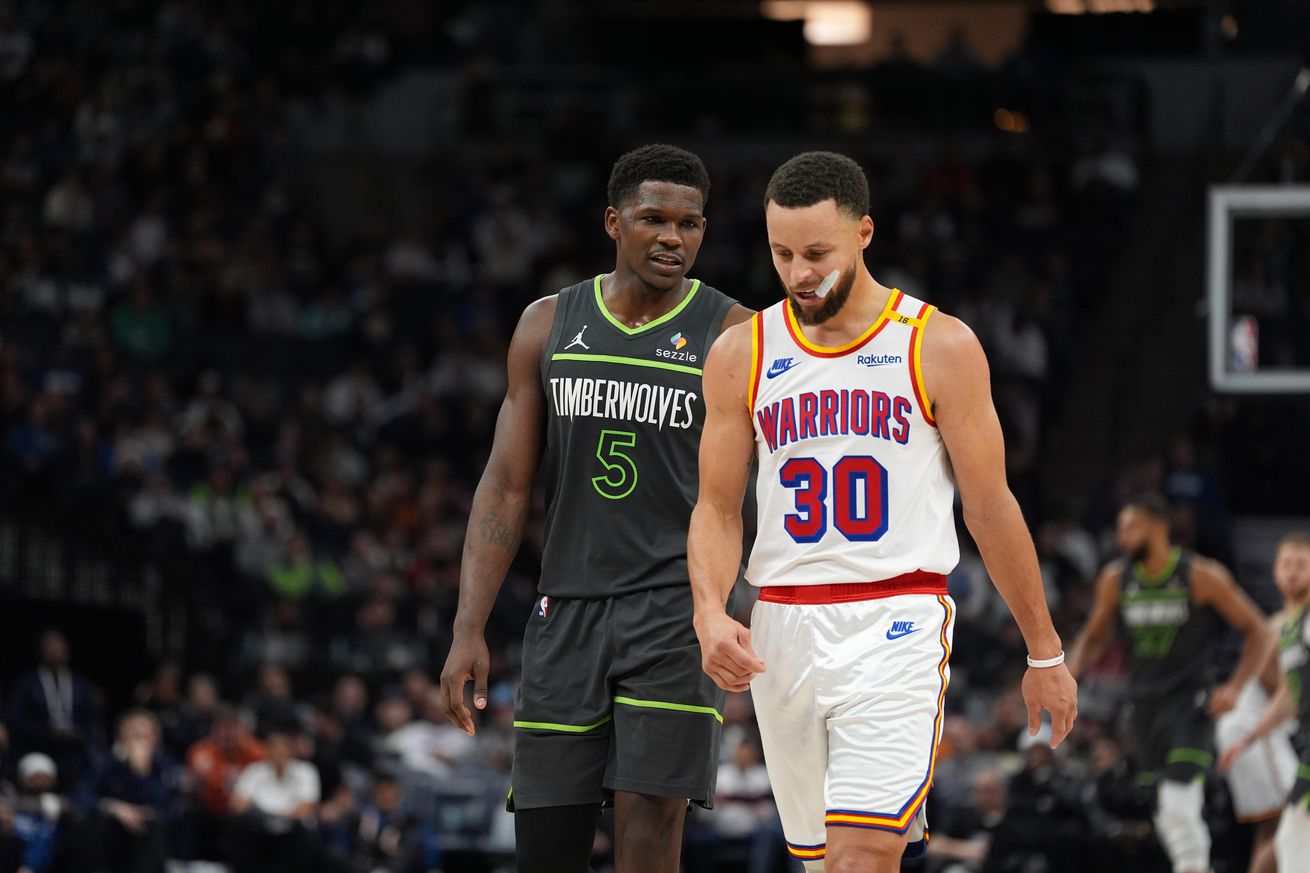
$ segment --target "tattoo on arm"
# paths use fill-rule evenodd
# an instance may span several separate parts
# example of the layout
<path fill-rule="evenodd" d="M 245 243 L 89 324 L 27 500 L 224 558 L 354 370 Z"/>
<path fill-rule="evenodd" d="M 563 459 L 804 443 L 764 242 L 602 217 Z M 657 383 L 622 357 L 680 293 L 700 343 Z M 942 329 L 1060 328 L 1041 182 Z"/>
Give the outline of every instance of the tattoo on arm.
<path fill-rule="evenodd" d="M 488 512 L 477 522 L 485 544 L 498 546 L 505 549 L 513 549 L 516 543 L 516 534 L 512 527 L 504 523 L 493 512 Z"/>

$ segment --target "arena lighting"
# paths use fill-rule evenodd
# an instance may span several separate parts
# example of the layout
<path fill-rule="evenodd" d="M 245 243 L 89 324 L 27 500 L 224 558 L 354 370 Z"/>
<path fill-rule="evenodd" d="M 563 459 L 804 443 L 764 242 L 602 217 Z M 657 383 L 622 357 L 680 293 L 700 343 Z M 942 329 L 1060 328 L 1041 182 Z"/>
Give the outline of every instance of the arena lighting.
<path fill-rule="evenodd" d="M 761 5 L 762 14 L 768 18 L 780 21 L 804 20 L 803 34 L 808 44 L 816 46 L 836 46 L 861 45 L 869 41 L 872 34 L 872 15 L 869 6 L 862 0 L 764 0 Z"/>
<path fill-rule="evenodd" d="M 1047 11 L 1056 14 L 1073 15 L 1119 13 L 1148 13 L 1156 10 L 1156 0 L 1046 0 Z"/>

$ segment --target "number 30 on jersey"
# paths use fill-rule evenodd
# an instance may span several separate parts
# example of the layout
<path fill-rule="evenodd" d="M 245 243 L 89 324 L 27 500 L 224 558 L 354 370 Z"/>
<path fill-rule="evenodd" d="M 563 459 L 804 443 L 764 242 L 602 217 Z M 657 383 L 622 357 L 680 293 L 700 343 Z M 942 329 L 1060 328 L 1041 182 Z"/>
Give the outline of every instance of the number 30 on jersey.
<path fill-rule="evenodd" d="M 813 457 L 791 458 L 779 469 L 780 485 L 794 491 L 796 512 L 784 516 L 784 528 L 797 543 L 814 543 L 822 539 L 828 530 L 830 496 L 832 525 L 850 542 L 878 541 L 887 532 L 887 470 L 872 456 L 855 455 L 842 457 L 829 470 Z"/>

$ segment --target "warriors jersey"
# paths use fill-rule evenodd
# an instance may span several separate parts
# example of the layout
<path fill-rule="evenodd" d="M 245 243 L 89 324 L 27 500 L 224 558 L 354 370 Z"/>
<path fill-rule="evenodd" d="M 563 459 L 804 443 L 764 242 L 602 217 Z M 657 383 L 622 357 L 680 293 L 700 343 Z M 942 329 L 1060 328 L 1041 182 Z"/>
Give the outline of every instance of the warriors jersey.
<path fill-rule="evenodd" d="M 759 468 L 757 483 L 758 527 L 746 577 L 758 587 L 875 582 L 917 572 L 946 575 L 958 563 L 958 550 L 953 513 L 954 481 L 947 454 L 928 405 L 920 367 L 922 330 L 935 308 L 894 290 L 881 315 L 859 338 L 839 348 L 819 346 L 804 335 L 787 299 L 753 317 L 752 374 L 748 402 L 754 424 Z"/>

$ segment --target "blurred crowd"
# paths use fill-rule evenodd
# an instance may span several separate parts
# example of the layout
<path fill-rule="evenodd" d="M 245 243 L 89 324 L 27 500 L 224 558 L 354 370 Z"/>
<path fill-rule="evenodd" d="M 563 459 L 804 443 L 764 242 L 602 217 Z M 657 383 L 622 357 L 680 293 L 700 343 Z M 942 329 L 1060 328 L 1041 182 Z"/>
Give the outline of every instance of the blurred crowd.
<path fill-rule="evenodd" d="M 493 688 L 476 737 L 466 737 L 437 712 L 433 682 L 449 641 L 467 513 L 505 385 L 504 349 L 519 311 L 535 297 L 608 268 L 612 256 L 599 224 L 607 162 L 633 142 L 616 143 L 603 162 L 553 157 L 547 147 L 496 163 L 449 161 L 432 169 L 433 208 L 416 224 L 362 214 L 345 237 L 331 233 L 309 183 L 289 107 L 334 92 L 363 93 L 410 63 L 469 64 L 507 50 L 472 4 L 385 4 L 417 15 L 408 32 L 350 4 L 20 3 L 0 1 L 0 516 L 74 535 L 88 549 L 154 566 L 189 618 L 185 646 L 141 680 L 132 701 L 110 700 L 82 669 L 115 658 L 52 630 L 41 637 L 29 668 L 0 676 L 0 870 L 157 870 L 165 858 L 220 860 L 239 870 L 429 870 L 490 863 L 511 847 L 504 816 L 520 633 L 534 599 L 542 513 L 537 506 L 488 627 Z M 1117 500 L 1154 487 L 1176 499 L 1182 537 L 1206 546 L 1225 541 L 1224 500 L 1199 448 L 1186 436 L 1124 472 L 1113 488 L 1076 506 L 1042 506 L 1042 441 L 1059 409 L 1080 321 L 1096 310 L 1124 225 L 1115 219 L 1139 187 L 1136 155 L 1114 136 L 1056 133 L 964 152 L 951 144 L 895 160 L 853 148 L 870 173 L 877 231 L 870 257 L 876 275 L 965 318 L 988 348 L 1013 485 L 1035 527 L 1048 592 L 1067 640 L 1084 614 Z M 1146 812 L 1115 723 L 1123 668 L 1112 654 L 1093 675 L 1081 733 L 1058 755 L 1025 739 L 1017 686 L 1023 646 L 976 553 L 968 550 L 950 585 L 961 607 L 950 706 L 933 804 L 935 869 L 953 871 L 1159 869 Z M 718 809 L 689 821 L 688 869 L 784 870 L 785 860 L 748 696 L 734 696 L 727 706 Z M 694 273 L 756 308 L 777 298 L 765 249 L 760 198 L 772 163 L 710 158 L 710 232 Z M 956 42 L 936 62 L 943 74 L 967 76 L 977 59 Z M 904 58 L 875 74 L 907 75 L 913 65 Z"/>

